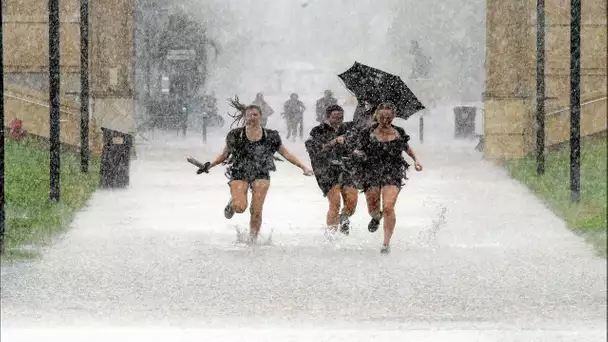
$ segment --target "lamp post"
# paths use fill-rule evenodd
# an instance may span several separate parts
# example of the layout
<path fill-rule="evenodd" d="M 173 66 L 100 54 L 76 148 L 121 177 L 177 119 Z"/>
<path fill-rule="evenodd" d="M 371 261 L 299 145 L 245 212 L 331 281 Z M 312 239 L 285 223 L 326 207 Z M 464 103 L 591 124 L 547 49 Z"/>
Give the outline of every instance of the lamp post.
<path fill-rule="evenodd" d="M 545 157 L 544 153 L 545 145 L 545 108 L 544 104 L 545 98 L 545 16 L 545 0 L 537 0 L 537 12 L 536 67 L 536 149 L 537 175 L 543 175 L 545 172 Z"/>
<path fill-rule="evenodd" d="M 89 7 L 88 0 L 80 0 L 80 61 L 81 71 L 80 75 L 81 85 L 80 97 L 81 109 L 80 131 L 81 145 L 81 172 L 85 173 L 88 172 L 89 160 L 90 153 L 89 148 L 89 62 L 88 54 L 89 48 L 89 42 L 88 31 L 89 23 L 88 19 L 89 13 Z"/>
<path fill-rule="evenodd" d="M 50 111 L 50 199 L 53 202 L 58 202 L 60 197 L 60 37 L 59 0 L 49 0 L 48 4 L 49 10 L 49 89 Z"/>
<path fill-rule="evenodd" d="M 5 225 L 5 179 L 4 175 L 5 165 L 4 161 L 5 157 L 5 146 L 4 141 L 5 137 L 4 130 L 4 84 L 3 55 L 3 5 L 0 0 L 0 121 L 2 124 L 0 127 L 0 150 L 0 254 L 2 254 L 4 245 Z"/>
<path fill-rule="evenodd" d="M 580 72 L 581 38 L 580 32 L 581 18 L 581 0 L 571 0 L 571 33 L 570 50 L 571 54 L 570 67 L 570 139 L 570 157 L 571 201 L 577 203 L 580 201 Z"/>

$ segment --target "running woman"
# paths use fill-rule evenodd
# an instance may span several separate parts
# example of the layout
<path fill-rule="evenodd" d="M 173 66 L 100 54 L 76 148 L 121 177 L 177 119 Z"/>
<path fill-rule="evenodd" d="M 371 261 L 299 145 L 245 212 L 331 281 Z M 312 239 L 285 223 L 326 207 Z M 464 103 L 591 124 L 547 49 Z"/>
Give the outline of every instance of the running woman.
<path fill-rule="evenodd" d="M 250 187 L 252 191 L 252 198 L 250 208 L 250 242 L 255 242 L 261 227 L 263 206 L 270 184 L 270 172 L 276 170 L 273 155 L 277 152 L 292 164 L 301 168 L 306 176 L 312 175 L 313 171 L 302 163 L 283 146 L 280 136 L 276 130 L 266 129 L 261 127 L 262 109 L 256 105 L 243 106 L 235 99 L 231 104 L 240 111 L 235 116 L 235 122 L 241 122 L 244 116 L 246 126 L 230 130 L 226 138 L 226 145 L 221 153 L 211 162 L 207 162 L 204 169 L 198 172 L 207 172 L 212 168 L 223 163 L 228 164 L 227 173 L 231 194 L 231 198 L 224 210 L 224 214 L 227 219 L 233 218 L 234 213 L 243 213 L 247 208 L 247 192 Z"/>
<path fill-rule="evenodd" d="M 401 127 L 392 125 L 395 115 L 395 107 L 390 103 L 382 103 L 377 108 L 374 115 L 377 122 L 370 127 L 362 130 L 358 135 L 357 149 L 354 153 L 364 157 L 361 173 L 361 178 L 369 213 L 372 218 L 368 226 L 369 232 L 374 232 L 378 229 L 381 219 L 384 219 L 384 238 L 381 253 L 390 253 L 390 241 L 394 231 L 396 220 L 394 207 L 401 189 L 406 170 L 409 166 L 402 155 L 404 151 L 414 160 L 416 171 L 422 171 L 422 166 L 408 142 L 410 138 Z"/>
<path fill-rule="evenodd" d="M 345 137 L 349 132 L 353 122 L 343 123 L 344 111 L 341 106 L 335 104 L 327 107 L 325 111 L 325 119 L 322 123 L 311 130 L 309 139 L 305 142 L 306 148 L 310 156 L 312 165 L 318 185 L 324 196 L 328 198 L 329 204 L 326 220 L 328 232 L 333 233 L 337 231 L 339 227 L 341 233 L 349 235 L 349 218 L 355 211 L 358 199 L 358 193 L 354 183 L 348 160 L 352 153 L 352 149 L 346 143 Z M 340 214 L 341 202 L 345 203 Z"/>

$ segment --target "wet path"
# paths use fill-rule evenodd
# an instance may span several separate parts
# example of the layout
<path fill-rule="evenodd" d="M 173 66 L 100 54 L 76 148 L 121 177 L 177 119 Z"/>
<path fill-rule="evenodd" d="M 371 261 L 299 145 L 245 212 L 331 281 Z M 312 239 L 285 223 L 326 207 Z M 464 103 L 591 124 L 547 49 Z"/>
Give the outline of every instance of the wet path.
<path fill-rule="evenodd" d="M 260 337 L 272 331 L 274 340 L 343 340 L 358 335 L 359 340 L 412 338 L 416 340 L 562 340 L 583 341 L 606 340 L 606 260 L 595 257 L 591 248 L 574 235 L 531 194 L 499 168 L 482 161 L 469 143 L 432 144 L 417 148 L 426 169 L 423 173 L 412 173 L 397 206 L 398 223 L 390 256 L 380 255 L 381 229 L 375 234 L 368 233 L 364 196 L 354 217 L 352 236 L 329 245 L 321 230 L 327 205 L 314 180 L 287 163 L 278 163 L 265 209 L 263 233 L 266 237 L 272 232 L 273 246 L 247 247 L 235 244 L 235 227 L 247 227 L 248 215 L 239 215 L 227 222 L 221 213 L 228 197 L 226 181 L 219 167 L 208 175 L 196 176 L 183 157 L 194 152 L 186 144 L 160 145 L 154 143 L 140 146 L 132 168 L 132 184 L 128 190 L 96 192 L 88 207 L 76 217 L 72 229 L 38 260 L 2 267 L 2 323 L 5 328 L 56 326 L 112 326 L 106 334 L 118 333 L 117 327 L 179 327 L 205 330 L 189 330 L 193 336 L 226 341 L 239 336 Z M 211 157 L 218 147 L 196 151 L 200 158 Z M 5 333 L 28 338 L 23 331 L 7 329 Z M 151 338 L 168 341 L 159 329 Z M 302 155 L 302 146 L 293 146 L 297 154 Z M 444 207 L 446 212 L 444 221 L 439 218 Z M 452 333 L 439 332 L 434 329 L 450 329 Z M 64 329 L 54 334 L 75 333 Z M 268 331 L 246 331 L 257 327 Z M 64 340 L 77 337 L 61 335 Z"/>

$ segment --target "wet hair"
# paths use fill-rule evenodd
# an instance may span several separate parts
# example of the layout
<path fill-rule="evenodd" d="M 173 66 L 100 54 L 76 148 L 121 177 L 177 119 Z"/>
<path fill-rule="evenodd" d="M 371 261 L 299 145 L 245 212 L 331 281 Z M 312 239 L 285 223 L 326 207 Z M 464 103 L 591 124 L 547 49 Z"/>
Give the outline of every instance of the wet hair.
<path fill-rule="evenodd" d="M 326 119 L 327 117 L 328 119 L 332 112 L 337 111 L 345 112 L 344 111 L 344 109 L 340 106 L 336 104 L 337 105 L 331 105 L 326 108 Z"/>
<path fill-rule="evenodd" d="M 373 121 L 377 122 L 377 115 L 380 110 L 391 110 L 394 115 L 396 114 L 396 108 L 392 103 L 388 102 L 383 102 L 376 107 L 373 113 Z"/>
<path fill-rule="evenodd" d="M 228 113 L 228 115 L 234 119 L 234 120 L 230 127 L 233 128 L 234 125 L 239 126 L 244 126 L 245 120 L 245 115 L 247 110 L 257 110 L 261 114 L 262 112 L 261 107 L 257 105 L 247 105 L 247 106 L 239 102 L 238 96 L 235 95 L 235 99 L 228 99 L 230 106 L 236 109 L 238 111 L 233 114 Z"/>

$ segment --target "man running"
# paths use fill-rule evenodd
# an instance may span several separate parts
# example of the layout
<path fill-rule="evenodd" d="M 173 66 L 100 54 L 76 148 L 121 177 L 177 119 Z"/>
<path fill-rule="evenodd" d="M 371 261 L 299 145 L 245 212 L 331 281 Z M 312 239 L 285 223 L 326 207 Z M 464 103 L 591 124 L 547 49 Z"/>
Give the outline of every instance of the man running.
<path fill-rule="evenodd" d="M 329 204 L 326 220 L 328 233 L 334 233 L 339 229 L 345 235 L 349 235 L 349 217 L 353 215 L 356 208 L 358 197 L 357 189 L 355 188 L 350 160 L 352 150 L 346 143 L 346 136 L 353 122 L 343 123 L 344 109 L 338 105 L 331 105 L 326 108 L 325 121 L 311 130 L 309 139 L 304 143 L 310 156 L 312 165 L 318 185 L 324 196 L 328 198 Z M 343 200 L 344 205 L 340 214 L 341 203 Z"/>
<path fill-rule="evenodd" d="M 299 131 L 300 139 L 303 140 L 303 114 L 306 109 L 302 101 L 300 101 L 297 93 L 292 93 L 289 100 L 284 103 L 284 116 L 286 120 L 287 124 L 288 131 L 286 139 L 292 138 L 292 141 L 295 141 L 299 125 Z"/>
<path fill-rule="evenodd" d="M 262 93 L 258 93 L 253 103 L 251 104 L 256 105 L 262 109 L 262 116 L 261 125 L 264 129 L 267 125 L 267 124 L 269 117 L 273 115 L 274 111 L 267 102 L 266 102 Z"/>

